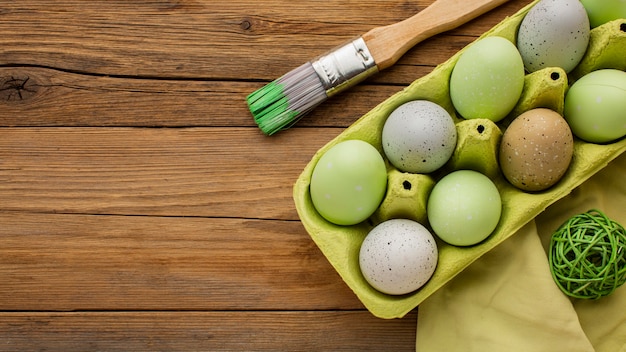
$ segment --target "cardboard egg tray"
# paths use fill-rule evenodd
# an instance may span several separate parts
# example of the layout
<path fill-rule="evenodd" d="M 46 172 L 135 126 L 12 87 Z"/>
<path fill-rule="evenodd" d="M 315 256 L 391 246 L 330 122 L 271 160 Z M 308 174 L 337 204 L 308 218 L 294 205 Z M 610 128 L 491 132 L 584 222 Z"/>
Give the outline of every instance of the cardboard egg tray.
<path fill-rule="evenodd" d="M 501 174 L 497 159 L 500 139 L 504 130 L 514 117 L 531 108 L 544 107 L 563 113 L 564 98 L 569 85 L 576 79 L 592 71 L 603 68 L 626 70 L 626 20 L 616 20 L 591 30 L 589 47 L 581 63 L 568 76 L 561 68 L 548 68 L 526 75 L 522 96 L 509 116 L 497 124 L 485 119 L 463 120 L 455 111 L 449 95 L 449 80 L 453 68 L 464 48 L 429 74 L 417 80 L 367 113 L 317 152 L 302 172 L 294 186 L 293 194 L 297 210 L 305 229 L 341 277 L 373 315 L 387 319 L 402 317 L 481 256 L 509 237 L 550 205 L 566 195 L 626 150 L 626 138 L 607 144 L 590 144 L 575 138 L 574 155 L 568 171 L 558 183 L 545 191 L 533 193 L 524 192 L 510 185 Z M 387 193 L 379 209 L 368 220 L 353 226 L 340 226 L 328 222 L 317 213 L 311 200 L 309 189 L 312 172 L 319 158 L 332 146 L 345 140 L 361 139 L 375 146 L 384 158 L 381 142 L 381 131 L 388 115 L 401 104 L 418 99 L 425 99 L 439 104 L 449 112 L 457 124 L 458 140 L 454 155 L 443 168 L 431 174 L 412 174 L 398 171 L 386 160 L 388 175 Z M 447 173 L 460 169 L 473 169 L 489 176 L 499 189 L 502 201 L 502 213 L 500 221 L 493 233 L 481 243 L 468 247 L 456 247 L 438 240 L 439 258 L 435 273 L 425 285 L 413 293 L 397 296 L 383 294 L 370 286 L 360 272 L 358 257 L 361 243 L 372 228 L 379 223 L 390 218 L 409 218 L 427 224 L 425 207 L 429 194 L 437 180 Z M 500 23 L 481 36 L 502 36 L 514 42 L 520 22 L 536 1 Z"/>

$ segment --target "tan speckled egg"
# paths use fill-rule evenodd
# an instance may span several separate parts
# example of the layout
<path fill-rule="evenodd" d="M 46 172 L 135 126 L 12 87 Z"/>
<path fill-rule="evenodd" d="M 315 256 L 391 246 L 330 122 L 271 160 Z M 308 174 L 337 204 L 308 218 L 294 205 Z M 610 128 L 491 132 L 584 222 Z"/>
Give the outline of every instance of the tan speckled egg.
<path fill-rule="evenodd" d="M 567 122 L 557 112 L 543 108 L 536 108 L 528 111 L 518 116 L 505 131 L 501 141 L 499 158 L 501 170 L 508 181 L 517 188 L 526 191 L 539 191 L 547 189 L 559 181 L 568 169 L 573 153 L 573 137 Z"/>

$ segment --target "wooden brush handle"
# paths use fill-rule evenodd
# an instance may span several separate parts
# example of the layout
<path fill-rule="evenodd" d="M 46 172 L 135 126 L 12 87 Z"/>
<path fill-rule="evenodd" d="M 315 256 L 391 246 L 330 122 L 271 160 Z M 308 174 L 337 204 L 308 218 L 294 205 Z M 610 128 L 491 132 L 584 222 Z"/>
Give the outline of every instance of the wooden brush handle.
<path fill-rule="evenodd" d="M 396 63 L 401 56 L 418 43 L 430 37 L 457 27 L 483 14 L 508 1 L 509 0 L 437 0 L 425 9 L 405 20 L 386 26 L 374 28 L 362 36 L 379 69 L 382 70 Z"/>

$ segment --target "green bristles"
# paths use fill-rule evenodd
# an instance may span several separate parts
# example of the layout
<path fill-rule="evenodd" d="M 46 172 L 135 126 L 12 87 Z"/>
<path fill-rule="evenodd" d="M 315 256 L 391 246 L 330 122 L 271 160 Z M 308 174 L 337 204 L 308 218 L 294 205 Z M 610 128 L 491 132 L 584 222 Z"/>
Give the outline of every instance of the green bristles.
<path fill-rule="evenodd" d="M 265 134 L 270 135 L 291 126 L 307 113 L 327 98 L 326 92 L 319 77 L 310 63 L 306 63 L 256 91 L 250 94 L 247 98 L 249 108 L 258 126 Z"/>
<path fill-rule="evenodd" d="M 278 82 L 274 81 L 261 88 L 247 96 L 247 100 L 250 110 L 255 117 L 259 114 L 264 114 L 264 111 L 267 105 L 273 101 L 281 100 L 285 97 L 283 91 L 283 87 Z"/>
<path fill-rule="evenodd" d="M 254 92 L 247 97 L 248 106 L 259 128 L 266 134 L 271 135 L 282 129 L 286 125 L 290 124 L 300 112 L 290 110 L 288 97 L 284 93 L 284 86 L 274 81 Z"/>

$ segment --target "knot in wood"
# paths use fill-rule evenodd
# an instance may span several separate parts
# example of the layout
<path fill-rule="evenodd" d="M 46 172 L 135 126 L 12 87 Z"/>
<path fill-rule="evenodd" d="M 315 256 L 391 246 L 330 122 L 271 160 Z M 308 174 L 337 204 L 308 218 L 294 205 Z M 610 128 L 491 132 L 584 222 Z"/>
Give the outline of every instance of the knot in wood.
<path fill-rule="evenodd" d="M 29 75 L 11 75 L 9 76 L 0 76 L 0 100 L 15 101 L 20 101 L 29 99 L 37 93 L 37 86 Z"/>
<path fill-rule="evenodd" d="M 252 25 L 251 21 L 248 19 L 243 19 L 240 24 L 240 27 L 241 29 L 246 31 L 251 29 Z"/>

